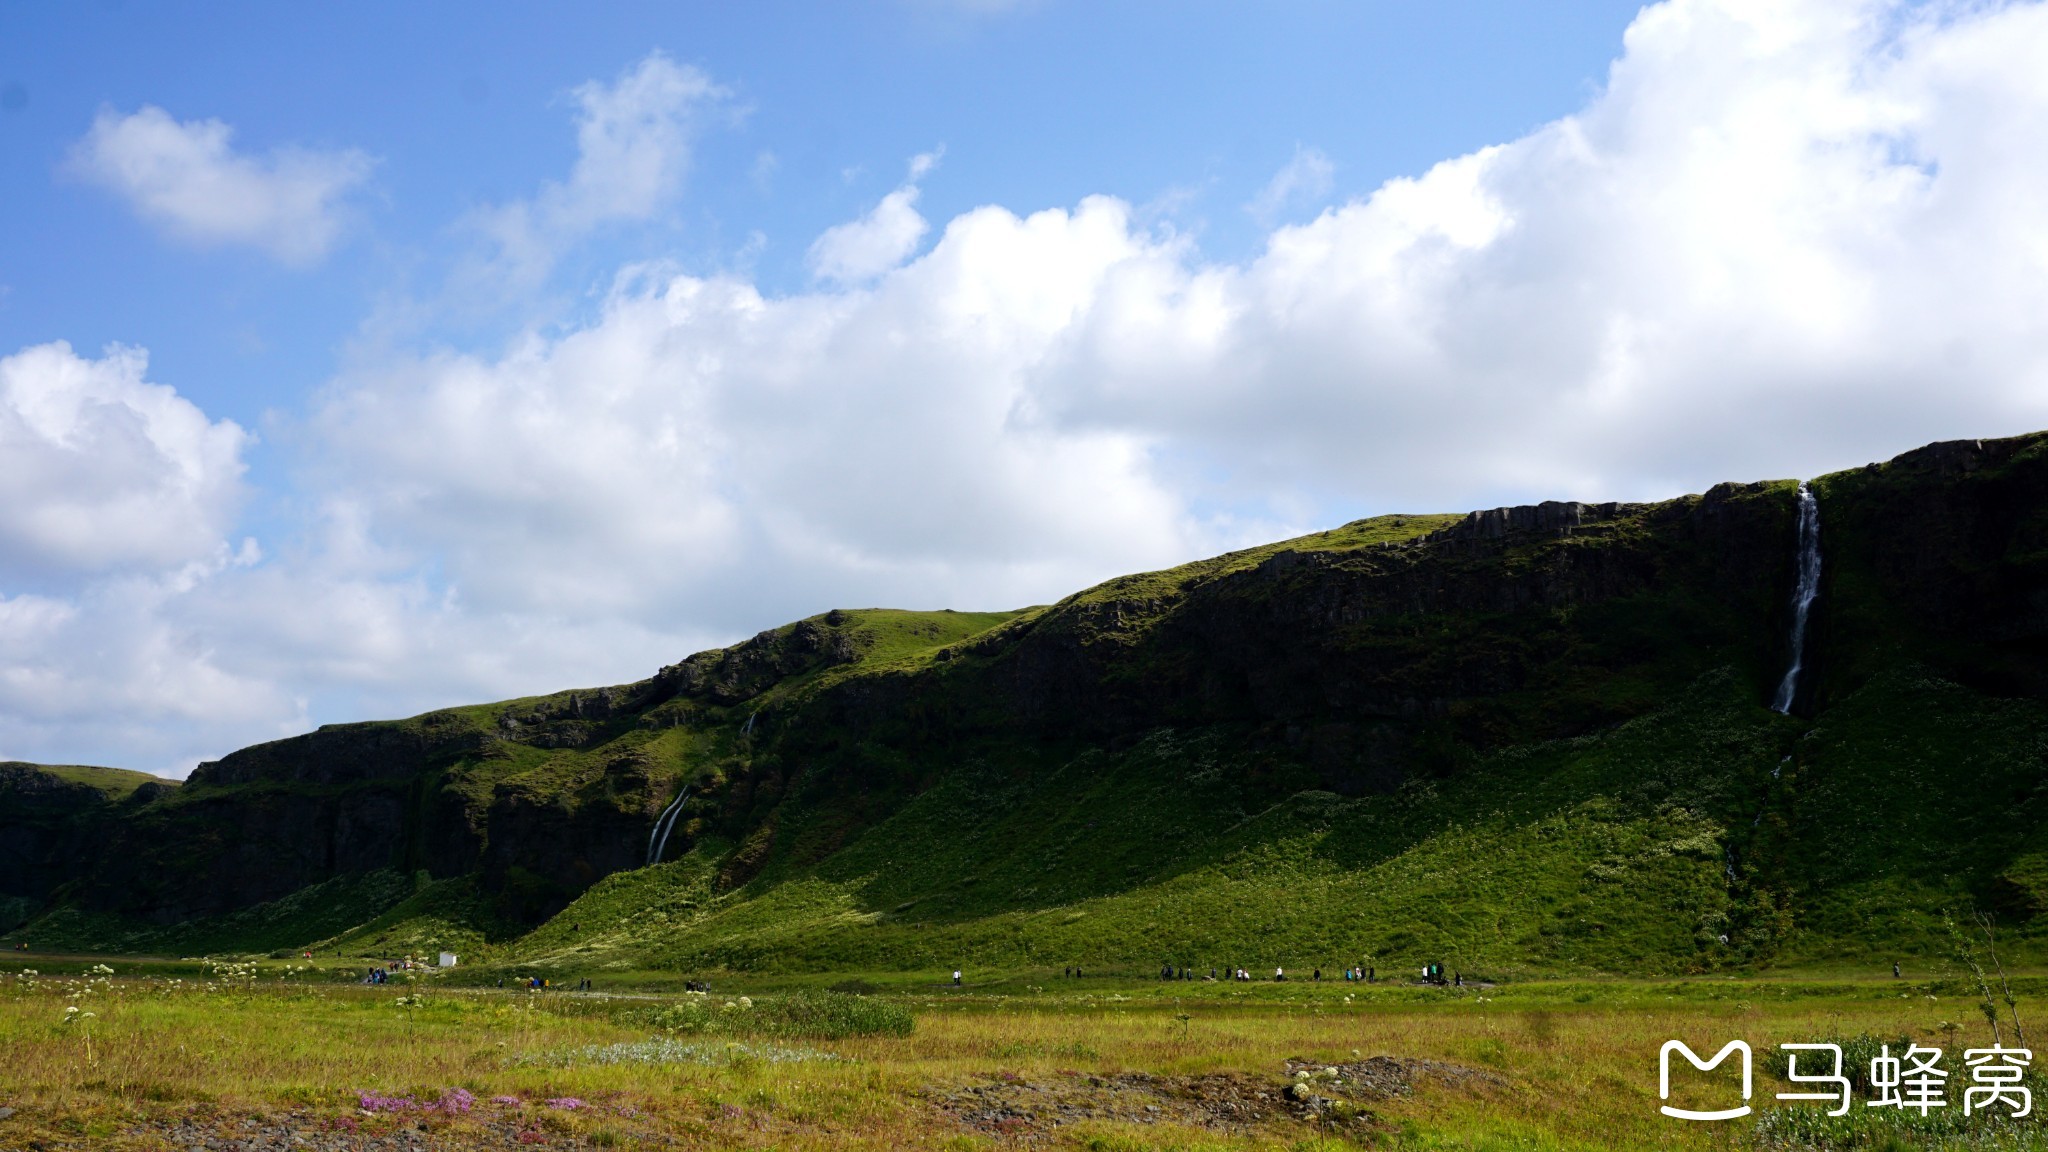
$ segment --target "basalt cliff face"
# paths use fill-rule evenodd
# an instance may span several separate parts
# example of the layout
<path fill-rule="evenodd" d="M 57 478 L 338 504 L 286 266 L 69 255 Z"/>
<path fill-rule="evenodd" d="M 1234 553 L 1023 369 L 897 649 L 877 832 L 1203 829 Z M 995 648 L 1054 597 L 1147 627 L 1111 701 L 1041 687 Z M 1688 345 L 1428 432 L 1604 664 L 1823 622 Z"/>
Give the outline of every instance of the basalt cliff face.
<path fill-rule="evenodd" d="M 1757 764 L 1799 764 L 1797 736 L 1770 725 L 1808 726 L 1904 667 L 1992 700 L 2034 702 L 2048 696 L 2048 436 L 1940 444 L 1815 482 L 1825 563 L 1796 718 L 1773 718 L 1766 707 L 1787 659 L 1797 515 L 1793 481 L 1721 485 L 1701 495 L 1652 504 L 1547 504 L 1450 516 L 1388 516 L 1163 572 L 1117 579 L 1047 607 L 992 614 L 833 611 L 682 662 L 635 684 L 432 713 L 403 721 L 341 725 L 243 750 L 200 767 L 184 786 L 95 799 L 30 767 L 0 766 L 0 890 L 23 906 L 77 908 L 158 926 L 227 915 L 334 879 L 384 870 L 473 880 L 511 922 L 538 923 L 603 880 L 647 866 L 653 821 L 685 786 L 691 790 L 665 858 L 693 860 L 709 903 L 859 866 L 875 901 L 901 893 L 877 845 L 965 780 L 995 773 L 1022 790 L 1073 788 L 1073 764 L 1136 765 L 1165 735 L 1200 742 L 1230 782 L 1228 830 L 1306 796 L 1359 818 L 1487 779 L 1516 749 L 1582 747 L 1714 686 L 1754 729 Z M 1803 883 L 1788 831 L 1807 818 L 1742 767 L 1719 768 L 1729 782 L 1643 801 L 1724 823 L 1708 873 L 1726 875 L 1722 915 L 1737 926 L 1791 915 Z M 2011 896 L 2013 864 L 2038 837 L 2031 815 L 2021 815 L 1967 883 Z M 1167 857 L 1065 892 L 1061 899 L 1105 899 L 1174 871 Z M 988 907 L 1034 908 L 1052 898 L 1024 895 Z M 940 919 L 980 908 L 964 895 Z M 933 904 L 914 893 L 889 915 Z M 1731 831 L 1753 811 L 1755 833 Z"/>
<path fill-rule="evenodd" d="M 99 768 L 0 762 L 0 932 L 14 927 L 50 901 L 67 883 L 92 871 L 106 830 L 152 802 L 174 794 L 178 784 L 139 773 Z"/>

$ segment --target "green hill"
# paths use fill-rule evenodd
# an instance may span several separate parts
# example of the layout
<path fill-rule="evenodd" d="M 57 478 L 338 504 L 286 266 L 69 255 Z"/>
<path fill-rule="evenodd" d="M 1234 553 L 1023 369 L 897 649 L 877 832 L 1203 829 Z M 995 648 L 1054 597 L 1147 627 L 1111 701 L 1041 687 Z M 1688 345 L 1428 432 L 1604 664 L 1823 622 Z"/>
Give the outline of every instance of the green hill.
<path fill-rule="evenodd" d="M 2016 955 L 2039 955 L 2048 917 L 2048 436 L 1938 445 L 1812 483 L 1820 507 L 1823 584 L 1794 715 L 1767 707 L 1788 660 L 1797 531 L 1794 482 L 1745 483 L 1656 504 L 1552 504 L 1451 516 L 1391 516 L 1088 589 L 1053 605 L 1002 613 L 831 611 L 683 661 L 640 683 L 435 712 L 403 721 L 333 726 L 204 764 L 186 785 L 98 815 L 93 851 L 43 894 L 25 936 L 40 946 L 307 945 L 372 956 L 449 947 L 479 960 L 568 973 L 643 969 L 807 972 L 1100 965 L 1447 967 L 1490 974 L 1708 971 L 1860 963 L 1943 950 L 1945 909 L 1993 908 Z M 665 853 L 649 865 L 658 822 L 674 805 Z"/>

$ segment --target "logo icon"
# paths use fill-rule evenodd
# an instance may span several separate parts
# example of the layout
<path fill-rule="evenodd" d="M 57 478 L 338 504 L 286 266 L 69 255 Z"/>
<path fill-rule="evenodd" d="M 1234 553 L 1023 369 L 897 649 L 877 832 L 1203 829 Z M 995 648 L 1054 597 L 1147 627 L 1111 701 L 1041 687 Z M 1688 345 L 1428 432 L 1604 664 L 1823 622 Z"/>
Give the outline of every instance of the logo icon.
<path fill-rule="evenodd" d="M 1849 1114 L 1851 1102 L 1852 1083 L 1843 1073 L 1843 1056 L 1839 1045 L 1828 1043 L 1786 1043 L 1779 1046 L 1787 1053 L 1787 1077 L 1795 1084 L 1827 1084 L 1836 1086 L 1834 1091 L 1822 1092 L 1776 1093 L 1776 1099 L 1783 1100 L 1823 1101 L 1837 1102 L 1839 1106 L 1826 1114 L 1837 1117 Z M 1798 1053 L 1803 1051 L 1828 1054 L 1832 1056 L 1832 1072 L 1802 1074 L 1798 1068 Z"/>
<path fill-rule="evenodd" d="M 1704 1060 L 1681 1041 L 1670 1040 L 1661 1047 L 1659 1059 L 1660 1099 L 1668 1100 L 1670 1096 L 1670 1058 L 1674 1051 L 1681 1053 L 1699 1071 L 1713 1071 L 1733 1052 L 1741 1052 L 1742 1098 L 1746 1102 L 1752 1097 L 1753 1077 L 1752 1052 L 1748 1044 L 1741 1040 L 1730 1041 L 1709 1060 Z M 1707 1121 L 1732 1119 L 1747 1115 L 1752 1111 L 1746 1103 L 1738 1107 L 1712 1111 L 1698 1111 L 1663 1105 L 1659 1110 L 1665 1115 L 1681 1119 Z"/>

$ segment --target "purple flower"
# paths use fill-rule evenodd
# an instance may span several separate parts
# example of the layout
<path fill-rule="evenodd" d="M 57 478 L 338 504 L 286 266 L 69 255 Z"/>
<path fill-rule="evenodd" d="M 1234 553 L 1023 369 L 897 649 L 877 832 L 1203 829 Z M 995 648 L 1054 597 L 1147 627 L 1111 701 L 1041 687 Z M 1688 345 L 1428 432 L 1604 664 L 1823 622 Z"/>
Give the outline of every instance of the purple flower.
<path fill-rule="evenodd" d="M 371 1112 L 396 1112 L 416 1109 L 420 1107 L 420 1103 L 410 1096 L 396 1096 L 384 1095 L 374 1092 L 367 1091 L 359 1093 L 359 1101 L 361 1109 Z"/>
<path fill-rule="evenodd" d="M 503 1106 L 519 1106 L 523 1103 L 519 1097 L 508 1095 L 499 1095 L 491 1098 L 491 1103 Z"/>
<path fill-rule="evenodd" d="M 444 1091 L 437 1106 L 439 1110 L 450 1115 L 469 1113 L 476 1099 L 470 1092 L 460 1087 Z"/>
<path fill-rule="evenodd" d="M 559 1098 L 552 1098 L 545 1101 L 547 1107 L 562 1110 L 577 1110 L 587 1106 L 583 1100 L 573 1097 L 561 1097 Z"/>

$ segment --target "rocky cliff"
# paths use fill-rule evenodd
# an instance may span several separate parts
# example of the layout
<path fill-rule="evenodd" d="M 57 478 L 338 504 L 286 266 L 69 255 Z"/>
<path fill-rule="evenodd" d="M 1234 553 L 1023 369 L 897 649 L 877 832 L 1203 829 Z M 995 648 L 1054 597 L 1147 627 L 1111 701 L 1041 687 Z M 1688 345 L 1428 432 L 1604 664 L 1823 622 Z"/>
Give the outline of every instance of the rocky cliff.
<path fill-rule="evenodd" d="M 703 859 L 712 894 L 762 888 L 870 850 L 868 835 L 995 763 L 1015 782 L 1048 779 L 1091 756 L 1130 757 L 1168 732 L 1198 735 L 1231 763 L 1232 802 L 1250 813 L 1304 794 L 1372 801 L 1454 789 L 1510 751 L 1619 731 L 1711 680 L 1756 715 L 1755 739 L 1770 743 L 1769 693 L 1785 664 L 1796 533 L 1794 482 L 1723 484 L 1703 494 L 1652 504 L 1546 504 L 1449 516 L 1388 516 L 1171 570 L 1117 579 L 1047 607 L 993 614 L 832 611 L 681 662 L 635 684 L 438 712 L 404 721 L 332 726 L 203 764 L 184 788 L 112 805 L 37 783 L 8 804 L 0 866 L 9 893 L 163 923 L 220 915 L 335 877 L 386 869 L 477 879 L 509 915 L 538 921 L 605 878 L 644 866 L 653 820 L 685 784 L 692 788 L 669 855 Z M 1905 664 L 2001 699 L 2048 697 L 2048 436 L 1937 445 L 1817 482 L 1825 565 L 1803 713 L 1824 713 Z M 1735 807 L 1766 802 L 1728 784 L 1707 789 Z M 1801 882 L 1788 874 L 1770 882 L 1780 901 Z M 80 853 L 75 829 L 89 823 L 93 850 Z M 46 802 L 61 815 L 18 818 Z"/>

